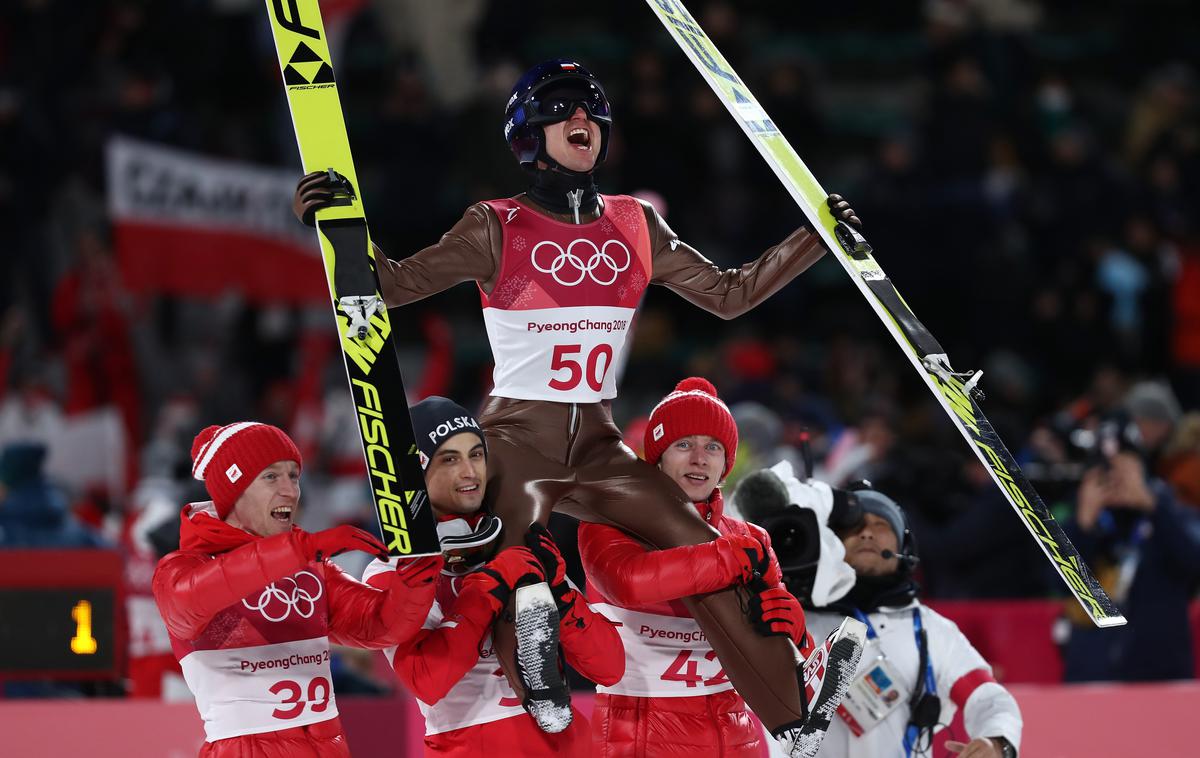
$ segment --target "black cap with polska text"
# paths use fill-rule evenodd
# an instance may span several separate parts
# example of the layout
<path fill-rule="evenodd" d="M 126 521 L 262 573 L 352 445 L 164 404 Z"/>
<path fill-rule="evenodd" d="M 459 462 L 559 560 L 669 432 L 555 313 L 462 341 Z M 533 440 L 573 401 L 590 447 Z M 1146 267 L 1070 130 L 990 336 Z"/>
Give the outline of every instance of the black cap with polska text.
<path fill-rule="evenodd" d="M 461 432 L 474 433 L 484 443 L 486 452 L 486 440 L 477 420 L 464 408 L 448 398 L 437 396 L 431 396 L 410 407 L 410 414 L 413 425 L 422 470 L 427 468 L 430 460 L 445 441 Z"/>

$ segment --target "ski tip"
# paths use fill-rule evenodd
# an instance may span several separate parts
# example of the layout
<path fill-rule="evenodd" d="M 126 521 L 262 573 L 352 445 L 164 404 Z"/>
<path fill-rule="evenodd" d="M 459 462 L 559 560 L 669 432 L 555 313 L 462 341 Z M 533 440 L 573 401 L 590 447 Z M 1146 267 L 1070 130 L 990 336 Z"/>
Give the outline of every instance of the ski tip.
<path fill-rule="evenodd" d="M 867 635 L 867 628 L 865 624 L 853 618 L 847 617 L 842 622 L 837 632 L 837 638 L 840 639 L 849 637 L 855 641 L 860 648 L 864 645 Z"/>
<path fill-rule="evenodd" d="M 1122 626 L 1127 624 L 1127 620 L 1123 615 L 1117 614 L 1116 615 L 1100 617 L 1093 617 L 1093 621 L 1097 627 L 1104 628 Z"/>

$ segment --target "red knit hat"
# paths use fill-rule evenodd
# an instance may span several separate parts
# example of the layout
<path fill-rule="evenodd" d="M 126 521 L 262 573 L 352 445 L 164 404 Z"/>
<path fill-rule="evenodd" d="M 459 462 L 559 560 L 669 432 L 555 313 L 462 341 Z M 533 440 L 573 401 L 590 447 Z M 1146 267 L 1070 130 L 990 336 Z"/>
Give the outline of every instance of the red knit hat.
<path fill-rule="evenodd" d="M 222 426 L 209 426 L 197 435 L 192 445 L 193 475 L 195 479 L 203 481 L 221 519 L 226 518 L 241 495 L 264 468 L 280 461 L 294 461 L 302 467 L 301 454 L 289 436 L 277 427 L 256 422 L 241 422 Z"/>
<path fill-rule="evenodd" d="M 734 464 L 738 442 L 738 434 L 735 422 L 728 408 L 717 396 L 716 389 L 707 379 L 692 377 L 679 382 L 674 391 L 668 395 L 652 410 L 644 435 L 644 457 L 650 464 L 657 464 L 667 447 L 683 437 L 694 435 L 712 436 L 725 447 L 726 463 L 722 476 L 727 476 Z"/>

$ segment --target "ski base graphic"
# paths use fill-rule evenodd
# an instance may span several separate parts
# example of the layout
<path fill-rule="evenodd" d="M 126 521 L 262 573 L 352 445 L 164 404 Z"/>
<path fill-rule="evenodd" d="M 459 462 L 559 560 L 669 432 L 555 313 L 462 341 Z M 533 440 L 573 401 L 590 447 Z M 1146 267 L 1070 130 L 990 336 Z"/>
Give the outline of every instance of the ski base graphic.
<path fill-rule="evenodd" d="M 319 241 L 362 442 L 369 473 L 371 490 L 382 538 L 391 556 L 411 557 L 441 553 L 417 452 L 406 396 L 396 354 L 392 324 L 381 295 L 370 240 L 318 0 L 267 0 L 267 7 L 291 115 L 305 172 L 329 171 L 337 187 L 333 204 L 316 212 Z"/>

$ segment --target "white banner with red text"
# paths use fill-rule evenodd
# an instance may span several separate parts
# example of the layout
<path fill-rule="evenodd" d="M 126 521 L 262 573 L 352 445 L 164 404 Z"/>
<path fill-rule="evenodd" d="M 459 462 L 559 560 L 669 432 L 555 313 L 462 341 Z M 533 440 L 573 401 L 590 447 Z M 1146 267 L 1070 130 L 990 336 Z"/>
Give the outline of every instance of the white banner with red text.
<path fill-rule="evenodd" d="M 114 245 L 126 287 L 135 292 L 209 298 L 235 292 L 254 302 L 316 303 L 327 300 L 328 293 L 315 233 L 295 220 L 290 207 L 299 171 L 235 162 L 124 137 L 111 138 L 106 149 L 108 208 L 114 235 Z"/>

